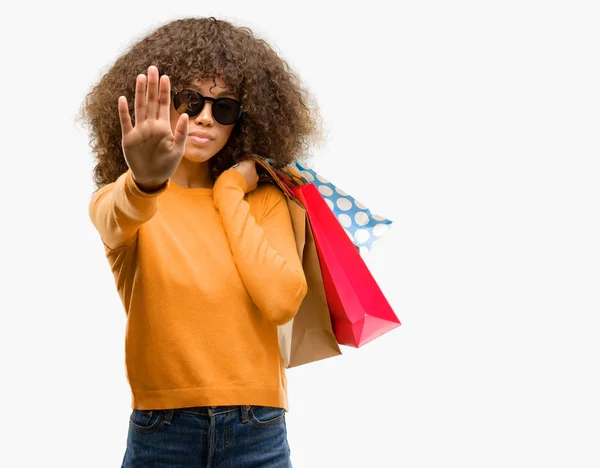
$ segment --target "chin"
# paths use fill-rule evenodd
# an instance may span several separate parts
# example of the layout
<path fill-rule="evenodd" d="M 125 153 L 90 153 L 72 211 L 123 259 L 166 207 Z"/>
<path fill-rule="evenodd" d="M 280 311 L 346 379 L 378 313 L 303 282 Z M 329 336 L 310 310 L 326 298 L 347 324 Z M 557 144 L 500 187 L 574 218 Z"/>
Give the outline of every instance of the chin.
<path fill-rule="evenodd" d="M 184 158 L 190 162 L 201 163 L 207 162 L 209 160 L 214 156 L 214 154 L 208 153 L 203 153 L 205 154 L 195 151 L 193 152 L 186 152 L 183 157 Z"/>

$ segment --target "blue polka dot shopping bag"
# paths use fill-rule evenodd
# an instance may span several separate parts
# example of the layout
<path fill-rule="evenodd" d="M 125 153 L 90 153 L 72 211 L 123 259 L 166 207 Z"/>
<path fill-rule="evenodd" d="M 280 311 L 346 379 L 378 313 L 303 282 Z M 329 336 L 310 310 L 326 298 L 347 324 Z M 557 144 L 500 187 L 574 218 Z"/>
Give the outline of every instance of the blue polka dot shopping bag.
<path fill-rule="evenodd" d="M 285 178 L 289 185 L 300 186 L 310 183 L 314 183 L 328 206 L 333 212 L 337 219 L 361 254 L 365 254 L 371 250 L 375 242 L 383 236 L 391 226 L 392 221 L 372 213 L 367 207 L 316 172 L 298 161 L 280 171 L 280 175 Z"/>
<path fill-rule="evenodd" d="M 387 230 L 392 221 L 371 214 L 368 209 L 319 174 L 297 162 L 280 170 L 272 169 L 287 189 L 306 210 L 310 226 L 315 242 L 327 301 L 335 335 L 339 344 L 358 348 L 401 325 L 400 321 L 394 312 L 360 254 L 360 250 L 368 251 L 376 240 Z M 268 164 L 268 160 L 261 159 L 261 164 Z"/>

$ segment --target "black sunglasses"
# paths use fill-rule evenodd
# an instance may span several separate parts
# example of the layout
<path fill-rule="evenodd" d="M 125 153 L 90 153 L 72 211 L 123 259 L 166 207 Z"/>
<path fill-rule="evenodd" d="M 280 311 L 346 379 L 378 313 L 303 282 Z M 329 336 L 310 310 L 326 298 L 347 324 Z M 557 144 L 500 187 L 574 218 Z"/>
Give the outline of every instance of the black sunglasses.
<path fill-rule="evenodd" d="M 186 113 L 191 117 L 198 115 L 202 110 L 207 100 L 212 102 L 212 113 L 216 121 L 224 125 L 230 125 L 234 123 L 241 117 L 243 106 L 239 101 L 229 98 L 217 98 L 205 97 L 197 91 L 189 89 L 185 89 L 173 95 L 173 103 L 176 110 L 181 114 Z"/>

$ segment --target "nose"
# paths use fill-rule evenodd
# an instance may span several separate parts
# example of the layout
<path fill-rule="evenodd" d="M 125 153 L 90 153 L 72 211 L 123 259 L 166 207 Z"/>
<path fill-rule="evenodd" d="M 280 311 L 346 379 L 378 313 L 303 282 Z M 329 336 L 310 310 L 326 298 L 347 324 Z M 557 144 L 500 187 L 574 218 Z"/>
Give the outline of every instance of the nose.
<path fill-rule="evenodd" d="M 197 124 L 201 123 L 205 125 L 211 125 L 214 123 L 212 113 L 212 102 L 207 100 L 206 100 L 203 107 L 201 111 L 195 118 Z"/>

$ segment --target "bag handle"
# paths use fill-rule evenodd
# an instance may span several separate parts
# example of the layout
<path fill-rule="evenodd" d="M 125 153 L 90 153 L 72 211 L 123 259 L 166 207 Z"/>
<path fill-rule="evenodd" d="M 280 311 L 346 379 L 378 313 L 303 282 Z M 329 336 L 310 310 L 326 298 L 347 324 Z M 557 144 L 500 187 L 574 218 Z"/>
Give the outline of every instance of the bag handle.
<path fill-rule="evenodd" d="M 286 197 L 295 201 L 295 197 L 291 190 L 280 178 L 268 162 L 256 155 L 251 155 L 246 159 L 253 160 L 262 167 L 266 170 L 273 180 L 284 193 Z"/>

